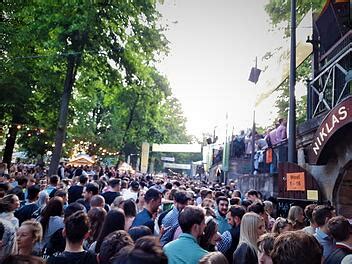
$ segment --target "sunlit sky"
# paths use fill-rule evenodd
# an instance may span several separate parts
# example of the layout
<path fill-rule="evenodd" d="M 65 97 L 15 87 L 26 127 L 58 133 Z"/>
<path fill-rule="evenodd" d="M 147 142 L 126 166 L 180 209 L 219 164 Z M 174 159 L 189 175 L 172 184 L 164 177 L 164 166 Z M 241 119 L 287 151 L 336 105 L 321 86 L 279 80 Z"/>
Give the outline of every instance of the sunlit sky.
<path fill-rule="evenodd" d="M 217 135 L 221 138 L 225 136 L 226 118 L 228 112 L 228 125 L 230 134 L 233 127 L 237 131 L 251 127 L 252 121 L 254 100 L 259 88 L 248 81 L 249 72 L 255 61 L 255 57 L 258 56 L 258 68 L 263 67 L 262 56 L 267 52 L 281 45 L 283 38 L 282 32 L 274 30 L 265 11 L 264 7 L 268 0 L 166 0 L 158 8 L 163 17 L 162 23 L 167 24 L 169 28 L 165 34 L 170 43 L 170 53 L 158 66 L 160 71 L 168 77 L 174 96 L 181 102 L 187 122 L 188 133 L 201 137 L 202 133 L 213 133 L 215 126 Z M 271 122 L 268 112 L 273 110 L 263 111 L 259 108 L 257 112 L 257 120 L 259 124 L 267 124 Z"/>

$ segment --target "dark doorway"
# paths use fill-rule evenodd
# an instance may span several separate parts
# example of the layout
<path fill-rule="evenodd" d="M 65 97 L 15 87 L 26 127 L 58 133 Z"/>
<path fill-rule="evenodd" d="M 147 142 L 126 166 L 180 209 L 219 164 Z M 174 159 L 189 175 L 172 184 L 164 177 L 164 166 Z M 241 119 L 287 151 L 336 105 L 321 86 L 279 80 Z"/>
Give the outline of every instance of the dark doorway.
<path fill-rule="evenodd" d="M 352 161 L 351 159 L 341 171 L 340 175 L 339 176 L 335 185 L 333 197 L 334 197 L 336 209 L 338 215 L 342 215 L 350 219 L 352 218 Z"/>

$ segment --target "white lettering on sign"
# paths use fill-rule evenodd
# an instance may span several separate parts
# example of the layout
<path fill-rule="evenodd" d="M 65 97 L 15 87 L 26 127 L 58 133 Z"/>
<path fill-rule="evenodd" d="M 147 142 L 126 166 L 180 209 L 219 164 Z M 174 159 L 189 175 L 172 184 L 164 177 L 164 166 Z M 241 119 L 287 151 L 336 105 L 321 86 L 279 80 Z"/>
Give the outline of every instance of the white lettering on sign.
<path fill-rule="evenodd" d="M 342 106 L 338 109 L 337 114 L 333 114 L 328 120 L 326 120 L 325 126 L 322 126 L 316 139 L 312 144 L 312 149 L 315 155 L 317 155 L 320 150 L 320 148 L 324 142 L 325 140 L 333 130 L 337 124 L 346 119 L 348 115 L 348 112 L 345 106 Z"/>

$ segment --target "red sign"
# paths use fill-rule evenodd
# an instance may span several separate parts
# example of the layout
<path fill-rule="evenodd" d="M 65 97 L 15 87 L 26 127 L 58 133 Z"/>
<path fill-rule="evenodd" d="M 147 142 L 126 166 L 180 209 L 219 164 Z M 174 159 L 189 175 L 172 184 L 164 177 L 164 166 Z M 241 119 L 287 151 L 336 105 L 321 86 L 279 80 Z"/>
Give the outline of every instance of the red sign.
<path fill-rule="evenodd" d="M 288 173 L 286 174 L 287 184 L 287 191 L 305 191 L 305 173 L 303 172 L 298 172 L 294 173 Z"/>

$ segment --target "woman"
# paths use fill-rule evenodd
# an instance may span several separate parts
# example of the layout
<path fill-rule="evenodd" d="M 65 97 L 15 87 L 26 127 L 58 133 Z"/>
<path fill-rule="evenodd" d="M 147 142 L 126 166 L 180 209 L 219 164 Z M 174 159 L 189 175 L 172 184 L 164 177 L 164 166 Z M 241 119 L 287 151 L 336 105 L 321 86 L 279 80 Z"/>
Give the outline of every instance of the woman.
<path fill-rule="evenodd" d="M 43 190 L 39 192 L 39 197 L 37 201 L 37 204 L 39 208 L 32 214 L 32 218 L 36 219 L 40 217 L 41 213 L 48 203 L 49 201 L 49 194 L 44 190 Z"/>
<path fill-rule="evenodd" d="M 133 220 L 134 220 L 137 213 L 136 210 L 136 205 L 134 201 L 131 199 L 129 199 L 124 202 L 123 209 L 125 216 L 125 229 L 123 230 L 127 231 L 129 230 L 132 224 Z"/>
<path fill-rule="evenodd" d="M 272 233 L 279 234 L 289 231 L 292 231 L 292 223 L 288 220 L 286 218 L 278 217 L 275 221 L 273 225 L 272 232 Z"/>
<path fill-rule="evenodd" d="M 292 206 L 289 211 L 288 214 L 288 220 L 292 221 L 293 225 L 293 229 L 294 231 L 299 230 L 304 228 L 305 226 L 304 219 L 305 221 L 303 209 L 299 206 Z"/>
<path fill-rule="evenodd" d="M 111 205 L 111 209 L 123 209 L 124 199 L 122 195 L 120 196 L 118 196 L 116 197 Z"/>
<path fill-rule="evenodd" d="M 17 230 L 19 227 L 19 221 L 14 215 L 14 211 L 20 206 L 20 202 L 18 196 L 14 194 L 9 194 L 0 199 L 0 219 L 3 219 L 9 221 Z"/>
<path fill-rule="evenodd" d="M 113 209 L 108 212 L 104 221 L 102 229 L 98 237 L 97 241 L 92 244 L 89 249 L 90 253 L 91 252 L 99 253 L 101 245 L 105 238 L 111 233 L 115 231 L 122 230 L 124 230 L 125 224 L 125 216 L 122 210 L 120 209 Z"/>
<path fill-rule="evenodd" d="M 88 239 L 87 240 L 87 248 L 89 248 L 92 243 L 96 241 L 100 233 L 105 219 L 107 214 L 104 208 L 95 207 L 88 211 L 88 216 L 90 224 L 90 235 Z"/>
<path fill-rule="evenodd" d="M 238 246 L 234 253 L 233 258 L 233 264 L 242 264 L 249 263 L 254 264 L 258 263 L 258 253 L 257 241 L 260 236 L 265 233 L 265 224 L 264 219 L 257 214 L 252 212 L 245 214 L 242 219 L 240 229 L 240 237 Z"/>
<path fill-rule="evenodd" d="M 145 191 L 141 190 L 140 190 L 138 194 L 137 201 L 136 200 L 137 206 L 137 211 L 138 213 L 142 211 L 144 208 L 145 199 L 144 201 Z"/>
<path fill-rule="evenodd" d="M 28 221 L 24 221 L 18 230 L 17 234 L 18 254 L 24 256 L 37 255 L 37 253 L 33 253 L 33 249 L 36 242 L 39 242 L 42 238 L 42 227 L 40 223 L 32 220 L 26 220 Z"/>
<path fill-rule="evenodd" d="M 43 247 L 49 242 L 50 238 L 58 229 L 63 228 L 64 228 L 63 217 L 62 218 L 63 212 L 63 201 L 61 197 L 53 197 L 48 203 L 46 207 L 43 210 L 41 214 L 40 221 L 43 231 L 43 239 L 41 243 L 38 243 L 38 250 L 42 251 Z"/>
<path fill-rule="evenodd" d="M 216 244 L 219 240 L 221 238 L 219 234 L 218 233 L 218 225 L 216 221 L 213 217 L 209 216 L 205 219 L 206 226 L 202 235 L 200 238 L 200 246 L 204 249 L 211 252 L 216 251 L 216 247 L 215 249 Z"/>

